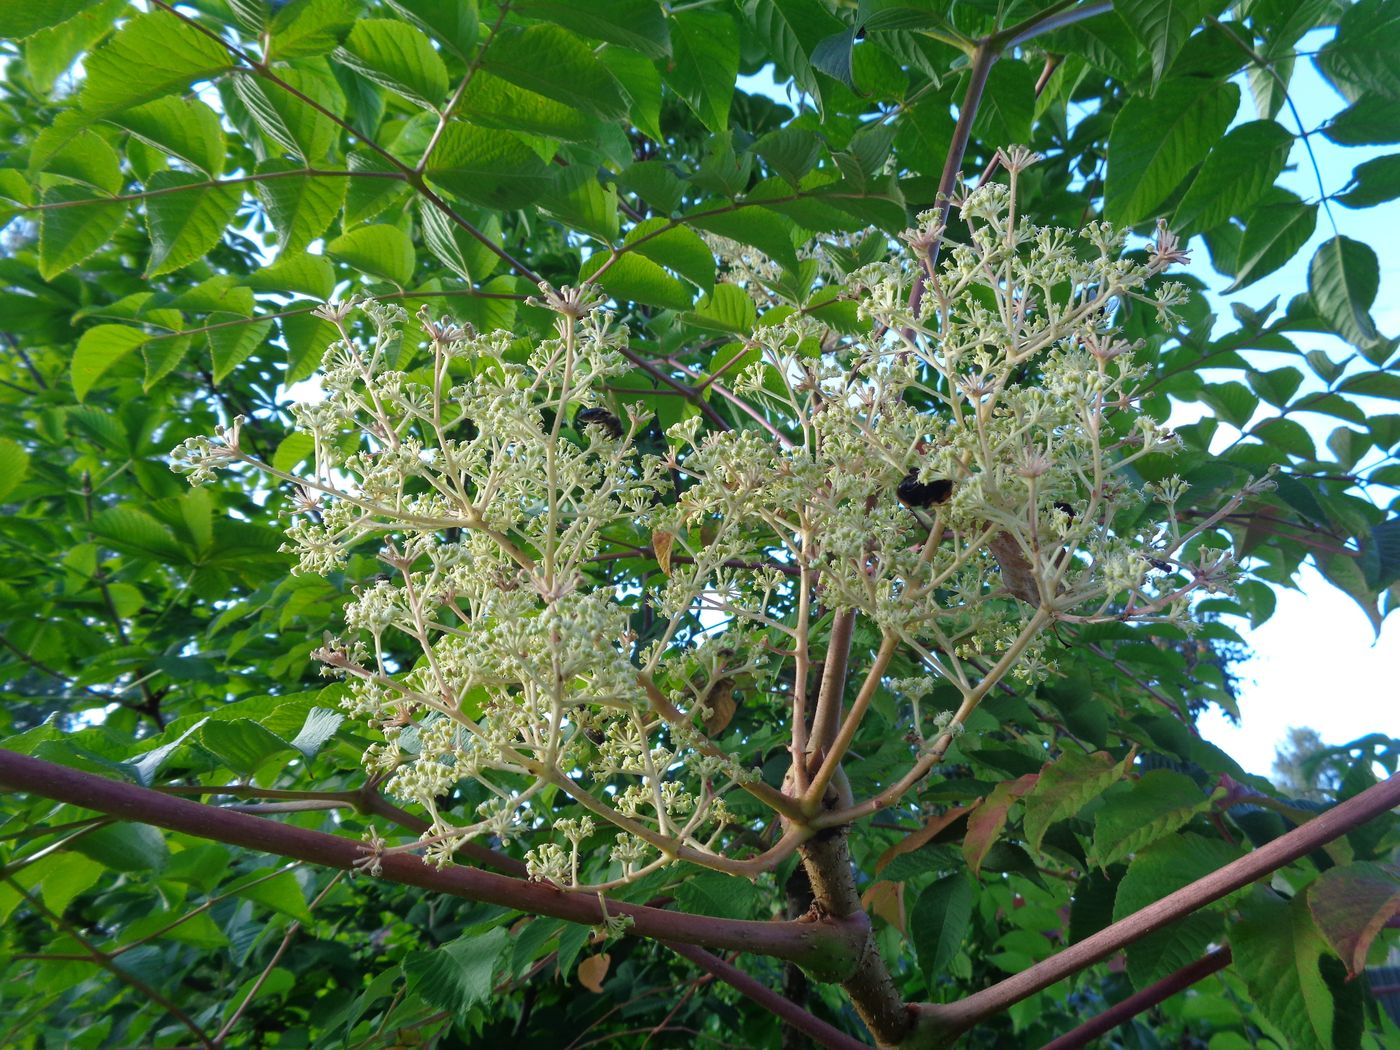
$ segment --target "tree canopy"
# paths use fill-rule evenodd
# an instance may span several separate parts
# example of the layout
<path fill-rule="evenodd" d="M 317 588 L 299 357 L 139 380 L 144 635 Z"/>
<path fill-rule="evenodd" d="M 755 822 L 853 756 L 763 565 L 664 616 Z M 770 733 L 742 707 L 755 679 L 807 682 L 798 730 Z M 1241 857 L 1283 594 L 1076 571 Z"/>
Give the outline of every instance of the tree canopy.
<path fill-rule="evenodd" d="M 1400 1037 L 1359 974 L 1395 947 L 1400 740 L 1378 733 L 1294 762 L 1310 797 L 1292 798 L 1200 737 L 1195 717 L 1212 704 L 1234 713 L 1235 623 L 1262 624 L 1306 561 L 1380 623 L 1400 604 L 1399 341 L 1372 318 L 1382 276 L 1374 249 L 1335 230 L 1341 208 L 1391 215 L 1400 185 L 1396 155 L 1360 161 L 1346 186 L 1324 185 L 1311 144 L 1368 147 L 1400 142 L 1400 6 L 1394 0 L 1023 2 L 896 0 L 146 0 L 1 1 L 0 536 L 9 569 L 0 580 L 0 877 L 2 1043 L 24 1047 L 805 1046 L 1057 1045 L 1376 1048 Z M 1208 266 L 1240 293 L 1307 252 L 1307 287 L 1259 309 L 1206 294 Z M 1335 112 L 1320 128 L 1301 125 L 1288 85 L 1306 61 L 1335 89 Z M 1316 179 L 1307 195 L 1280 186 L 1293 165 Z"/>

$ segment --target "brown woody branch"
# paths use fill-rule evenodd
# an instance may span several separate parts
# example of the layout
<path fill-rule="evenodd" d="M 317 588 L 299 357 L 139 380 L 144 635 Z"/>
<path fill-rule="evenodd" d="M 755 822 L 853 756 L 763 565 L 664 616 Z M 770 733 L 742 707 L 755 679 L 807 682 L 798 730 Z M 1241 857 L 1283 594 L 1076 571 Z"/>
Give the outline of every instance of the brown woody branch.
<path fill-rule="evenodd" d="M 917 1004 L 919 1046 L 944 1047 L 983 1018 L 996 1014 L 1027 997 L 1098 962 L 1139 939 L 1266 876 L 1400 805 L 1400 774 L 1394 775 L 1256 850 L 1015 975 L 953 1004 Z"/>
<path fill-rule="evenodd" d="M 662 941 L 666 946 L 737 990 L 829 1050 L 870 1050 L 867 1045 L 821 1020 L 723 959 L 692 945 Z"/>
<path fill-rule="evenodd" d="M 1227 946 L 1211 952 L 1116 1004 L 1102 1013 L 1046 1044 L 1040 1050 L 1074 1050 L 1085 1045 L 1091 1040 L 1116 1028 L 1136 1016 L 1205 978 L 1227 967 L 1232 960 L 1231 949 Z"/>
<path fill-rule="evenodd" d="M 460 866 L 438 869 L 409 854 L 390 853 L 380 856 L 381 877 L 392 882 L 572 922 L 599 926 L 610 917 L 629 916 L 631 934 L 721 949 L 754 952 L 797 963 L 822 980 L 839 980 L 851 973 L 869 936 L 869 919 L 862 913 L 850 917 L 789 921 L 730 920 L 665 910 L 604 899 L 599 895 L 560 889 L 548 883 L 529 881 Z M 374 858 L 363 845 L 349 839 L 210 806 L 0 749 L 0 785 L 100 812 L 212 840 L 343 870 L 356 870 Z"/>

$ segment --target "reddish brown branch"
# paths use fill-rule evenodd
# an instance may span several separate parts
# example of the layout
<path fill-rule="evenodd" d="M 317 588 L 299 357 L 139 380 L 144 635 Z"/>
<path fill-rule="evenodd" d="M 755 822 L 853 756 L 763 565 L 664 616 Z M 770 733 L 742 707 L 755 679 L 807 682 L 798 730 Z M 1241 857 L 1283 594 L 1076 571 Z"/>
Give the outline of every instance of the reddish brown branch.
<path fill-rule="evenodd" d="M 823 979 L 840 980 L 853 969 L 869 937 L 869 919 L 864 914 L 811 921 L 762 921 L 721 919 L 602 899 L 598 894 L 562 890 L 547 883 L 522 880 L 466 867 L 435 868 L 417 857 L 400 853 L 381 856 L 381 877 L 392 882 L 573 922 L 600 925 L 610 916 L 626 915 L 632 919 L 631 934 L 716 948 L 754 952 L 796 962 Z M 352 840 L 198 803 L 0 749 L 0 785 L 103 813 L 246 848 L 344 870 L 356 870 L 371 858 L 364 846 Z"/>
<path fill-rule="evenodd" d="M 1015 975 L 953 1004 L 918 1004 L 920 1046 L 944 1046 L 981 1019 L 997 1013 L 1064 978 L 1089 967 L 1135 941 L 1258 880 L 1400 805 L 1400 774 L 1396 774 L 1254 851 Z"/>
<path fill-rule="evenodd" d="M 709 952 L 691 945 L 662 941 L 666 946 L 737 990 L 829 1050 L 870 1050 L 868 1045 L 844 1033 L 816 1017 L 731 964 Z"/>
<path fill-rule="evenodd" d="M 1073 1050 L 1125 1023 L 1132 1018 L 1229 965 L 1233 956 L 1227 946 L 1208 953 L 1203 957 L 1116 1004 L 1102 1013 L 1046 1044 L 1041 1050 Z"/>
<path fill-rule="evenodd" d="M 991 69 L 1000 56 L 1001 48 L 980 40 L 972 56 L 968 83 L 936 193 L 934 205 L 938 217 L 934 224 L 935 238 L 926 252 L 922 268 L 917 275 L 910 294 L 909 306 L 916 314 L 922 299 L 927 277 L 936 272 L 938 256 L 942 240 L 942 228 L 946 223 L 951 204 L 951 200 L 970 138 L 972 125 Z"/>

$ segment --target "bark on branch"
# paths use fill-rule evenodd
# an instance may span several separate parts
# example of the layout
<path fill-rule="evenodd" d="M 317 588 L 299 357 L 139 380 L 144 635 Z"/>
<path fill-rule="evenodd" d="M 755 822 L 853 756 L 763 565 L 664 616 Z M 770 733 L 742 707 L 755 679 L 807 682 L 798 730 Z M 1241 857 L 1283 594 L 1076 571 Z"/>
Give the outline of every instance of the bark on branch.
<path fill-rule="evenodd" d="M 799 921 L 763 921 L 720 919 L 607 900 L 605 913 L 601 897 L 461 866 L 438 869 L 409 854 L 386 854 L 381 857 L 382 879 L 566 921 L 597 925 L 610 916 L 629 915 L 633 921 L 629 934 L 714 948 L 752 952 L 795 962 L 821 980 L 840 980 L 853 972 L 869 937 L 869 920 L 864 914 Z M 344 870 L 354 870 L 370 858 L 364 846 L 356 841 L 196 802 L 0 749 L 0 785 L 111 815 L 233 845 Z"/>
<path fill-rule="evenodd" d="M 751 976 L 715 955 L 695 946 L 662 941 L 666 946 L 769 1010 L 788 1024 L 804 1033 L 821 1046 L 834 1050 L 870 1050 L 867 1045 L 830 1025 L 773 991 Z"/>
<path fill-rule="evenodd" d="M 918 1024 L 911 1046 L 944 1047 L 982 1018 L 1002 1012 L 1015 1003 L 1098 962 L 1139 939 L 1254 882 L 1400 805 L 1400 774 L 1396 774 L 1248 854 L 1011 977 L 952 1004 L 917 1004 Z"/>
<path fill-rule="evenodd" d="M 1097 1037 L 1113 1030 L 1134 1017 L 1228 966 L 1233 959 L 1229 946 L 1213 951 L 1121 1001 L 1102 1013 L 1046 1044 L 1041 1050 L 1075 1050 Z"/>

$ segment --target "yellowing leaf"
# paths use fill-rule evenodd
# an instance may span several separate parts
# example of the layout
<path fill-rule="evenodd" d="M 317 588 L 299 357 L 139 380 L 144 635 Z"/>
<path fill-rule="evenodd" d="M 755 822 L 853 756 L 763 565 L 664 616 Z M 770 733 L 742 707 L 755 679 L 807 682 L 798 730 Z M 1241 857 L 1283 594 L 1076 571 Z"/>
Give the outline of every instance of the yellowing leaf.
<path fill-rule="evenodd" d="M 651 543 L 658 565 L 666 575 L 670 577 L 672 564 L 671 558 L 675 537 L 673 533 L 663 530 L 657 530 L 652 533 Z"/>
<path fill-rule="evenodd" d="M 999 783 L 982 803 L 975 808 L 969 816 L 967 832 L 963 841 L 963 853 L 973 874 L 979 874 L 981 864 L 1003 830 L 1011 805 L 1030 791 L 1036 784 L 1039 774 L 1031 773 L 1011 781 Z"/>
<path fill-rule="evenodd" d="M 609 953 L 600 953 L 582 960 L 578 965 L 576 973 L 580 984 L 596 994 L 601 994 L 603 990 L 603 982 L 606 977 L 610 967 L 611 958 Z"/>
<path fill-rule="evenodd" d="M 734 681 L 727 677 L 720 680 L 711 688 L 704 701 L 705 705 L 710 709 L 710 713 L 705 719 L 703 727 L 706 734 L 712 737 L 722 732 L 732 720 L 737 709 L 737 703 L 734 697 Z"/>
<path fill-rule="evenodd" d="M 1371 944 L 1382 928 L 1400 912 L 1400 866 L 1362 862 L 1329 869 L 1308 887 L 1307 900 L 1314 921 L 1324 937 L 1346 964 L 1350 976 L 1354 977 L 1364 969 Z"/>
<path fill-rule="evenodd" d="M 905 883 L 881 880 L 871 884 L 861 896 L 861 902 L 865 909 L 883 919 L 902 933 L 906 933 Z"/>

